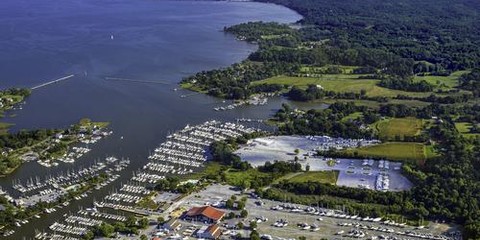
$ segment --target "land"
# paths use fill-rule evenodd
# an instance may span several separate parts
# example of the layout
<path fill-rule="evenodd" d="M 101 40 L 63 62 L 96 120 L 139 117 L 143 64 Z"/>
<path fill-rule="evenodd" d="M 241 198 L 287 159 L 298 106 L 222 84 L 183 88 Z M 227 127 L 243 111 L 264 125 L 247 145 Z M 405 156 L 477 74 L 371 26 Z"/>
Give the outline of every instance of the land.
<path fill-rule="evenodd" d="M 6 111 L 10 110 L 21 104 L 31 93 L 31 90 L 27 89 L 11 88 L 12 89 L 0 90 L 0 117 L 3 117 Z M 8 130 L 12 125 L 13 124 L 0 122 L 0 135 L 4 135 L 8 133 Z"/>
<path fill-rule="evenodd" d="M 426 146 L 420 143 L 394 142 L 387 142 L 389 143 L 380 144 L 375 146 L 363 147 L 362 148 L 346 150 L 345 153 L 360 157 L 367 158 L 380 158 L 401 161 L 407 161 L 412 160 L 418 163 L 423 163 L 427 158 L 426 150 Z"/>
<path fill-rule="evenodd" d="M 389 119 L 381 120 L 373 124 L 373 128 L 378 132 L 379 139 L 386 140 L 404 139 L 406 135 L 408 137 L 413 137 L 419 135 L 423 129 L 424 125 L 422 119 L 412 118 L 395 118 Z M 394 136 L 394 138 L 391 137 Z"/>
<path fill-rule="evenodd" d="M 312 171 L 308 172 L 302 173 L 286 179 L 287 181 L 292 182 L 317 182 L 322 183 L 331 184 L 335 185 L 337 183 L 338 175 L 339 171 Z"/>
<path fill-rule="evenodd" d="M 55 160 L 60 160 L 66 162 L 72 162 L 90 150 L 84 147 L 72 146 L 81 143 L 94 143 L 111 133 L 104 129 L 108 126 L 108 122 L 93 122 L 88 119 L 82 119 L 79 123 L 71 126 L 67 129 L 58 129 L 22 131 L 16 133 L 8 134 L 3 136 L 2 149 L 4 153 L 1 158 L 0 165 L 0 173 L 4 176 L 10 174 L 23 163 L 29 161 L 38 161 L 38 163 L 46 167 L 56 166 L 59 163 Z"/>

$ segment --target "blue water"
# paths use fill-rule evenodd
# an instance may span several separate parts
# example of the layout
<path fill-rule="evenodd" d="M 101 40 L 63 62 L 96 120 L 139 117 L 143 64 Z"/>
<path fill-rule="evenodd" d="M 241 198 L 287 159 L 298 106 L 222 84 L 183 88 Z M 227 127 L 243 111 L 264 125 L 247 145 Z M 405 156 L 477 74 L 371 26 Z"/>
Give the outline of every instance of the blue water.
<path fill-rule="evenodd" d="M 277 109 L 283 100 L 279 99 L 273 100 L 266 106 L 241 108 L 225 112 L 214 112 L 213 107 L 222 105 L 221 100 L 202 95 L 195 95 L 185 98 L 179 96 L 190 92 L 174 89 L 182 78 L 198 71 L 227 66 L 246 58 L 257 46 L 238 41 L 232 36 L 222 32 L 223 27 L 249 21 L 272 21 L 291 23 L 300 19 L 299 15 L 288 9 L 276 5 L 248 2 L 235 2 L 124 0 L 3 0 L 0 4 L 0 88 L 13 87 L 30 87 L 71 74 L 76 76 L 65 81 L 34 90 L 22 110 L 10 111 L 2 121 L 13 123 L 12 132 L 21 129 L 66 127 L 84 117 L 102 121 L 110 121 L 115 134 L 94 146 L 92 151 L 73 165 L 63 164 L 56 168 L 44 168 L 36 163 L 26 163 L 10 176 L 0 179 L 0 185 L 9 190 L 13 179 L 26 179 L 32 176 L 44 176 L 75 166 L 85 165 L 97 158 L 113 155 L 120 157 L 128 157 L 134 161 L 121 179 L 129 179 L 132 171 L 145 164 L 150 151 L 163 141 L 168 134 L 189 124 L 194 124 L 213 119 L 231 120 L 240 117 L 262 118 L 267 117 Z M 92 202 L 91 198 L 74 203 L 68 208 L 19 228 L 12 239 L 18 239 L 24 236 L 32 236 L 34 228 L 42 230 L 67 211 L 73 211 Z M 169 84 L 152 84 L 106 81 L 104 77 L 115 77 L 164 82 Z M 93 196 L 100 199 L 104 193 Z"/>

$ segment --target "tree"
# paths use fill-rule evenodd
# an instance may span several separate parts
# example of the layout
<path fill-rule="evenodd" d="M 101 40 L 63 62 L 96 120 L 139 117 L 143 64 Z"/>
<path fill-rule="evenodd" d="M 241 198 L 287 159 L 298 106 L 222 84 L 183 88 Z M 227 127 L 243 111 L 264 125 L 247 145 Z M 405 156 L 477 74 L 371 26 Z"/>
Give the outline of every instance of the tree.
<path fill-rule="evenodd" d="M 237 203 L 237 209 L 244 209 L 245 207 L 245 202 L 244 201 L 240 201 L 238 202 Z"/>
<path fill-rule="evenodd" d="M 240 212 L 240 216 L 243 218 L 247 217 L 248 215 L 248 211 L 244 209 Z"/>
<path fill-rule="evenodd" d="M 237 228 L 240 229 L 240 230 L 244 228 L 244 225 L 242 221 L 239 221 L 237 224 Z"/>
<path fill-rule="evenodd" d="M 160 215 L 157 219 L 158 224 L 164 224 L 165 223 L 165 219 L 161 216 Z"/>
<path fill-rule="evenodd" d="M 87 231 L 82 237 L 82 239 L 87 240 L 93 240 L 95 236 L 93 232 L 91 231 Z"/>
<path fill-rule="evenodd" d="M 310 170 L 310 166 L 308 163 L 305 168 L 306 170 L 304 171 L 309 172 Z"/>
<path fill-rule="evenodd" d="M 250 181 L 246 180 L 242 181 L 242 189 L 245 191 L 249 189 L 251 185 Z"/>
<path fill-rule="evenodd" d="M 234 200 L 230 199 L 228 199 L 225 204 L 226 208 L 229 209 L 233 209 L 234 205 Z"/>
<path fill-rule="evenodd" d="M 250 235 L 250 240 L 259 240 L 261 239 L 258 232 L 254 230 L 253 230 Z"/>
<path fill-rule="evenodd" d="M 139 227 L 142 229 L 146 228 L 148 226 L 149 220 L 146 218 L 141 218 L 139 222 Z"/>
<path fill-rule="evenodd" d="M 98 230 L 100 235 L 105 237 L 109 237 L 114 233 L 115 229 L 113 226 L 107 223 L 102 223 L 99 227 L 99 229 Z"/>
<path fill-rule="evenodd" d="M 257 227 L 257 222 L 254 220 L 250 222 L 250 226 L 249 224 L 251 230 L 255 230 Z"/>
<path fill-rule="evenodd" d="M 299 154 L 300 150 L 298 148 L 294 150 L 294 152 L 297 156 Z"/>
<path fill-rule="evenodd" d="M 144 234 L 143 233 L 140 237 L 140 240 L 148 240 L 148 237 Z"/>
<path fill-rule="evenodd" d="M 125 221 L 127 227 L 132 227 L 136 226 L 137 222 L 136 218 L 133 216 L 129 216 L 126 221 L 126 223 Z"/>

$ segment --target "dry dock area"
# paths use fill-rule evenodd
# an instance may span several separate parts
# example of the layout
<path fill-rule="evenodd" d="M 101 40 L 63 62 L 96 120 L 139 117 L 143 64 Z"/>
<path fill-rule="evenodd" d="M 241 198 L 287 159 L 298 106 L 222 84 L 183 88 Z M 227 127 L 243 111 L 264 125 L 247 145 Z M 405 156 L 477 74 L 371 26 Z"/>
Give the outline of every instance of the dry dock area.
<path fill-rule="evenodd" d="M 414 186 L 408 179 L 401 174 L 401 169 L 402 163 L 383 160 L 378 161 L 369 159 L 334 159 L 316 156 L 317 150 L 325 150 L 331 148 L 341 149 L 376 144 L 379 142 L 374 140 L 332 138 L 324 136 L 273 136 L 250 140 L 247 144 L 235 152 L 244 160 L 255 166 L 263 165 L 267 161 L 272 162 L 276 160 L 281 161 L 291 161 L 297 158 L 304 167 L 309 166 L 311 171 L 329 171 L 333 170 L 340 171 L 336 185 L 386 191 L 400 191 L 409 189 Z M 298 150 L 298 154 L 294 152 Z"/>

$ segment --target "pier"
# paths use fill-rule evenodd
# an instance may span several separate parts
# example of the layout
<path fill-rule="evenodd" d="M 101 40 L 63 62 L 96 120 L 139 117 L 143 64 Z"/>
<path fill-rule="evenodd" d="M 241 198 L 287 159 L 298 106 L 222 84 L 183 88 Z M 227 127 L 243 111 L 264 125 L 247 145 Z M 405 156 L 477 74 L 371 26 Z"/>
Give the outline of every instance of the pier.
<path fill-rule="evenodd" d="M 67 80 L 75 76 L 73 73 L 72 75 L 70 75 L 57 79 L 51 81 L 35 86 L 30 89 L 33 90 L 43 87 L 56 83 Z"/>
<path fill-rule="evenodd" d="M 108 81 L 120 81 L 129 82 L 140 83 L 144 83 L 159 84 L 170 85 L 170 83 L 165 81 L 155 81 L 147 80 L 133 79 L 127 78 L 109 77 L 105 77 L 104 79 Z"/>

